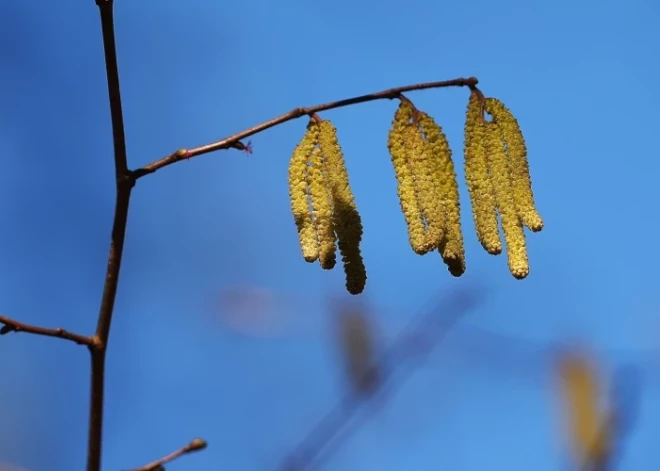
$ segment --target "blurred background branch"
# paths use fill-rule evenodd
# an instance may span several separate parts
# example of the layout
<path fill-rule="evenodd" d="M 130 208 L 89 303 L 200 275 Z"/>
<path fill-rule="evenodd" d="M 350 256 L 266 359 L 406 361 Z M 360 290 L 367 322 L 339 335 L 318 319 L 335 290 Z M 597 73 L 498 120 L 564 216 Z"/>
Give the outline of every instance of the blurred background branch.
<path fill-rule="evenodd" d="M 286 457 L 281 466 L 281 471 L 294 471 L 309 470 L 321 465 L 321 454 L 325 459 L 356 431 L 369 416 L 364 414 L 359 421 L 350 422 L 363 404 L 374 403 L 383 405 L 386 398 L 392 395 L 427 357 L 461 317 L 468 311 L 484 301 L 486 292 L 478 286 L 472 286 L 436 296 L 426 303 L 416 315 L 414 320 L 378 358 L 375 352 L 373 324 L 367 317 L 364 306 L 359 308 L 334 302 L 331 307 L 338 325 L 338 345 L 346 366 L 345 370 L 349 387 L 349 391 L 303 439 L 293 452 Z M 405 366 L 401 374 L 396 376 L 396 370 L 401 366 Z"/>

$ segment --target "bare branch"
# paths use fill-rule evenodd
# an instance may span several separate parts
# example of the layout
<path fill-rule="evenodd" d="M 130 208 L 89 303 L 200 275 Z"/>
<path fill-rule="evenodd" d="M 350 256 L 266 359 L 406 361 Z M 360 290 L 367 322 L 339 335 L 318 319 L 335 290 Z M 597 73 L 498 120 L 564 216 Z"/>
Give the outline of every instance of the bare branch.
<path fill-rule="evenodd" d="M 11 332 L 23 332 L 42 336 L 53 337 L 71 341 L 81 345 L 91 346 L 94 340 L 90 337 L 70 332 L 64 329 L 60 328 L 51 329 L 27 324 L 14 320 L 0 314 L 0 323 L 4 325 L 0 330 L 0 335 L 5 335 Z"/>
<path fill-rule="evenodd" d="M 127 174 L 128 170 L 126 146 L 120 89 L 115 40 L 113 6 L 114 0 L 95 0 L 100 9 L 102 31 L 107 77 L 109 98 L 111 113 L 111 117 L 117 178 Z"/>
<path fill-rule="evenodd" d="M 174 460 L 183 455 L 193 452 L 202 450 L 207 447 L 207 443 L 204 439 L 196 438 L 185 446 L 157 460 L 138 468 L 134 468 L 132 471 L 164 471 L 164 465 Z"/>
<path fill-rule="evenodd" d="M 123 118 L 115 41 L 113 10 L 113 0 L 96 0 L 100 12 L 113 134 L 114 156 L 116 179 L 116 196 L 115 211 L 104 286 L 96 329 L 90 349 L 91 355 L 91 379 L 90 402 L 89 429 L 87 459 L 87 471 L 101 471 L 104 400 L 105 360 L 121 265 L 131 191 L 136 181 L 128 171 Z"/>
<path fill-rule="evenodd" d="M 287 113 L 218 141 L 191 149 L 180 149 L 166 157 L 145 166 L 132 172 L 134 178 L 137 179 L 155 172 L 160 169 L 179 161 L 188 159 L 222 149 L 236 148 L 240 150 L 245 149 L 245 145 L 240 142 L 241 140 L 268 129 L 291 120 L 323 111 L 376 100 L 397 98 L 404 92 L 447 87 L 462 86 L 475 87 L 478 82 L 476 77 L 460 78 L 446 81 L 432 82 L 398 87 L 374 93 L 332 102 L 307 108 L 296 108 Z"/>

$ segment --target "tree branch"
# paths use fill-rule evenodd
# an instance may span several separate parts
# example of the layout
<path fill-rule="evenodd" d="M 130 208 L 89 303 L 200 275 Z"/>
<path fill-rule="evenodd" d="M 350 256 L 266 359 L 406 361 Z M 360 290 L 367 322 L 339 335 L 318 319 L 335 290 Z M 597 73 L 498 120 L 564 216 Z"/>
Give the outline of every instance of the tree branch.
<path fill-rule="evenodd" d="M 475 87 L 478 82 L 477 78 L 471 77 L 451 80 L 418 84 L 394 88 L 374 93 L 305 108 L 296 108 L 287 113 L 218 141 L 191 149 L 180 149 L 166 157 L 133 171 L 132 175 L 136 179 L 155 172 L 160 169 L 179 161 L 188 159 L 222 149 L 236 148 L 242 150 L 246 147 L 239 141 L 258 133 L 288 121 L 323 111 L 376 100 L 397 98 L 405 92 L 436 88 L 463 86 Z"/>
<path fill-rule="evenodd" d="M 113 136 L 115 164 L 118 178 L 128 173 L 127 154 L 125 142 L 125 137 L 117 60 L 114 27 L 113 0 L 95 0 L 100 11 L 103 43 L 106 67 Z"/>
<path fill-rule="evenodd" d="M 0 331 L 0 335 L 5 335 L 11 332 L 23 332 L 42 336 L 53 337 L 71 341 L 81 345 L 85 345 L 89 346 L 93 343 L 93 339 L 90 337 L 70 332 L 64 329 L 60 328 L 51 329 L 27 324 L 14 320 L 0 314 L 0 324 L 4 324 Z"/>
<path fill-rule="evenodd" d="M 157 460 L 138 468 L 134 468 L 132 471 L 164 471 L 164 465 L 183 455 L 193 452 L 202 450 L 207 447 L 207 443 L 204 439 L 196 438 L 185 446 Z"/>
<path fill-rule="evenodd" d="M 95 0 L 100 12 L 113 134 L 114 155 L 116 182 L 116 198 L 114 218 L 103 292 L 98 317 L 97 326 L 90 349 L 91 357 L 91 375 L 89 429 L 87 459 L 87 471 L 101 471 L 105 370 L 105 362 L 111 324 L 118 285 L 131 192 L 136 181 L 128 171 L 125 138 L 114 31 L 113 10 L 113 0 Z"/>

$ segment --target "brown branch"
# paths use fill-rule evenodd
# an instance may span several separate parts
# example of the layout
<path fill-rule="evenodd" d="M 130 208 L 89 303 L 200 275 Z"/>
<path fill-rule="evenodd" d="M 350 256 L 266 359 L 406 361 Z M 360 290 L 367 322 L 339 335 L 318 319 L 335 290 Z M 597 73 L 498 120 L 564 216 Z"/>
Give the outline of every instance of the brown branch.
<path fill-rule="evenodd" d="M 134 468 L 132 471 L 164 471 L 164 465 L 179 457 L 189 453 L 204 450 L 207 446 L 207 442 L 203 439 L 197 438 L 192 440 L 189 444 L 157 460 L 138 468 Z"/>
<path fill-rule="evenodd" d="M 113 13 L 113 0 L 96 0 L 100 13 L 113 134 L 114 156 L 116 180 L 116 203 L 104 287 L 98 317 L 97 326 L 90 349 L 91 357 L 91 379 L 89 425 L 87 460 L 87 471 L 101 471 L 105 370 L 105 361 L 120 272 L 131 191 L 136 181 L 128 171 L 124 128 L 115 41 Z"/>
<path fill-rule="evenodd" d="M 374 93 L 305 108 L 296 108 L 287 113 L 218 141 L 191 149 L 180 149 L 166 157 L 133 171 L 132 175 L 136 179 L 155 172 L 160 169 L 176 162 L 209 153 L 217 150 L 244 147 L 240 140 L 291 120 L 323 111 L 376 100 L 400 98 L 401 93 L 427 89 L 457 86 L 467 86 L 473 88 L 479 81 L 474 77 L 451 80 L 410 85 L 386 90 Z"/>
<path fill-rule="evenodd" d="M 80 345 L 86 345 L 90 346 L 94 340 L 90 337 L 70 332 L 64 329 L 60 328 L 51 329 L 27 324 L 14 320 L 0 314 L 0 323 L 4 325 L 0 330 L 0 335 L 5 335 L 11 332 L 21 332 L 43 336 L 58 338 L 74 342 Z"/>
<path fill-rule="evenodd" d="M 118 178 L 128 173 L 128 169 L 123 117 L 121 99 L 115 40 L 113 6 L 114 0 L 96 0 L 96 3 L 100 10 L 103 42 L 107 76 L 109 99 L 111 111 L 115 164 Z"/>

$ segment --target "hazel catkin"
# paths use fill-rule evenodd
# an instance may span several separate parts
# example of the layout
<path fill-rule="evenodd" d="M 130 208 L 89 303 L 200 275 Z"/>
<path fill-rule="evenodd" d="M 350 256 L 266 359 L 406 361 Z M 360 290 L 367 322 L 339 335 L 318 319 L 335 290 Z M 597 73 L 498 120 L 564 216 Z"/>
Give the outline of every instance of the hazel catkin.
<path fill-rule="evenodd" d="M 464 172 L 472 207 L 472 211 L 477 237 L 480 243 L 489 254 L 496 255 L 502 253 L 502 245 L 498 225 L 496 201 L 488 165 L 484 140 L 485 130 L 485 124 L 483 120 L 482 105 L 478 92 L 472 91 L 466 113 L 466 118 L 464 130 L 465 139 L 464 146 Z"/>
<path fill-rule="evenodd" d="M 535 206 L 525 140 L 516 118 L 506 106 L 499 100 L 495 98 L 487 98 L 485 102 L 485 110 L 493 117 L 493 121 L 499 125 L 506 145 L 513 192 L 518 214 L 523 224 L 535 232 L 541 231 L 543 227 L 543 221 Z"/>
<path fill-rule="evenodd" d="M 508 263 L 510 271 L 515 278 L 523 280 L 529 273 L 529 269 L 524 230 L 517 212 L 508 164 L 505 145 L 502 139 L 501 130 L 497 122 L 490 122 L 485 125 L 484 142 L 497 206 L 500 216 L 506 244 Z"/>
<path fill-rule="evenodd" d="M 329 191 L 329 178 L 327 174 L 324 170 L 324 158 L 320 147 L 315 147 L 311 154 L 309 164 L 307 171 L 310 197 L 313 217 L 315 225 L 319 249 L 319 260 L 320 264 L 323 269 L 332 269 L 336 263 L 336 244 L 335 229 L 332 214 L 332 208 L 331 195 Z"/>
<path fill-rule="evenodd" d="M 388 147 L 397 182 L 397 190 L 401 208 L 407 227 L 411 248 L 417 253 L 425 253 L 425 227 L 421 209 L 418 203 L 414 175 L 408 163 L 408 155 L 414 143 L 410 141 L 410 135 L 408 127 L 413 114 L 413 107 L 407 100 L 401 100 L 392 122 L 392 126 L 388 135 Z"/>
<path fill-rule="evenodd" d="M 414 241 L 413 249 L 418 255 L 423 255 L 437 248 L 443 237 L 444 224 L 441 203 L 438 198 L 438 194 L 434 179 L 434 166 L 432 150 L 425 140 L 416 123 L 409 123 L 403 130 L 403 137 L 406 147 L 406 161 L 413 178 L 414 192 L 423 226 L 422 237 Z"/>
<path fill-rule="evenodd" d="M 342 150 L 338 142 L 336 129 L 330 121 L 323 120 L 319 125 L 319 146 L 325 160 L 325 169 L 333 206 L 333 222 L 337 237 L 345 273 L 347 290 L 354 295 L 361 293 L 365 288 L 367 276 L 360 248 L 363 231 L 361 220 L 350 185 Z"/>
<path fill-rule="evenodd" d="M 319 138 L 319 130 L 311 121 L 305 134 L 294 150 L 290 161 L 288 183 L 292 211 L 304 260 L 310 263 L 315 262 L 319 256 L 319 245 L 316 230 L 308 200 L 309 191 L 308 178 L 308 160 L 314 150 Z"/>
<path fill-rule="evenodd" d="M 441 220 L 444 225 L 442 232 L 442 237 L 438 246 L 439 252 L 448 269 L 453 276 L 461 276 L 465 271 L 466 267 L 464 243 L 460 218 L 460 202 L 458 185 L 451 152 L 447 138 L 441 127 L 436 123 L 434 119 L 424 112 L 419 112 L 417 117 L 419 124 L 427 143 L 431 155 L 432 177 L 436 193 L 436 203 L 441 209 L 442 215 Z"/>

